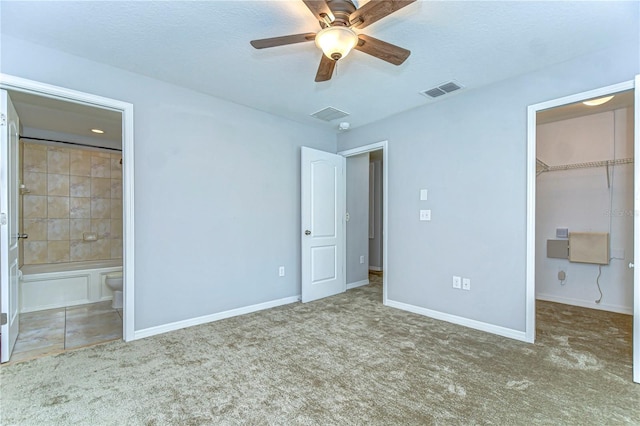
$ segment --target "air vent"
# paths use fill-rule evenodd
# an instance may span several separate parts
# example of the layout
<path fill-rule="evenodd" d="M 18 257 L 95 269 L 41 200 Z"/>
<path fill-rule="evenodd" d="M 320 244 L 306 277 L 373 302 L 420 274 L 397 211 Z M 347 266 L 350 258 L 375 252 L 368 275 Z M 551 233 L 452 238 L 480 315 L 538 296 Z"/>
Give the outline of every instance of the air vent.
<path fill-rule="evenodd" d="M 340 110 L 332 107 L 327 107 L 310 115 L 318 119 L 329 122 L 330 121 L 345 117 L 349 115 L 349 113 Z"/>
<path fill-rule="evenodd" d="M 453 81 L 449 81 L 431 89 L 429 89 L 419 92 L 421 94 L 427 97 L 432 98 L 436 98 L 447 94 L 465 87 L 460 84 Z"/>

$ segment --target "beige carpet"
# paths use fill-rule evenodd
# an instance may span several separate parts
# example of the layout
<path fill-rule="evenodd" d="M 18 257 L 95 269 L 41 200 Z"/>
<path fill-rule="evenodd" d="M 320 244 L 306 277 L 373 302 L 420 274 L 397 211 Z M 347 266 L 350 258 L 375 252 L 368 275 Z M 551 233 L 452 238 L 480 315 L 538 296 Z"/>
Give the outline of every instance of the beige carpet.
<path fill-rule="evenodd" d="M 396 424 L 595 425 L 640 424 L 640 386 L 631 382 L 631 317 L 547 303 L 539 303 L 537 344 L 530 345 L 381 306 L 380 285 L 372 285 L 309 304 L 294 304 L 132 342 L 115 342 L 1 367 L 1 425 L 96 425 L 333 424 Z"/>

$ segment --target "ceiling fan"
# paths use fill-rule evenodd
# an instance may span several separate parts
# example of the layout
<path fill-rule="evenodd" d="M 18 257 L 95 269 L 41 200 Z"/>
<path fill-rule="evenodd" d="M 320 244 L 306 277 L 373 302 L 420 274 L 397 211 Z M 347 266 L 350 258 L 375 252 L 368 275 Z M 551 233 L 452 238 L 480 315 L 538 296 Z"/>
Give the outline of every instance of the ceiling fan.
<path fill-rule="evenodd" d="M 396 65 L 402 64 L 410 55 L 410 51 L 364 34 L 357 34 L 354 29 L 362 29 L 375 22 L 412 3 L 417 0 L 371 0 L 359 9 L 352 0 L 302 0 L 318 20 L 322 29 L 317 33 L 306 33 L 254 40 L 250 42 L 254 48 L 261 49 L 315 40 L 316 45 L 324 51 L 322 56 L 315 80 L 317 82 L 330 80 L 338 60 L 345 57 L 351 50 L 355 49 Z"/>

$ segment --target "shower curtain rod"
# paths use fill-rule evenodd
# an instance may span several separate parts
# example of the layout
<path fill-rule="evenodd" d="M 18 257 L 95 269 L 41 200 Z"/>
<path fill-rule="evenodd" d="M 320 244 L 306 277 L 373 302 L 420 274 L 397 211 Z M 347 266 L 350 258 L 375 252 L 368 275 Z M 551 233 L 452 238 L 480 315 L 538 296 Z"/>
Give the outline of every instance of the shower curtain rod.
<path fill-rule="evenodd" d="M 21 139 L 26 139 L 40 141 L 44 141 L 60 143 L 78 146 L 88 147 L 93 148 L 97 148 L 114 151 L 121 152 L 122 152 L 122 149 L 113 148 L 107 147 L 100 147 L 81 143 L 64 141 L 51 139 L 41 138 L 29 137 L 21 135 L 19 135 L 20 140 Z"/>

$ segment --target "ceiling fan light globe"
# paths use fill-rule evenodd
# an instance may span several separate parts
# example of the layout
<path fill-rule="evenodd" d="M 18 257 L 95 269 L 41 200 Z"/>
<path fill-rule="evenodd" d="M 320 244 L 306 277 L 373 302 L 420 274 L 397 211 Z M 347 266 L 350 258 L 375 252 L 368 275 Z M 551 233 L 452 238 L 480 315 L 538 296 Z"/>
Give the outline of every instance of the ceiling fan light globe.
<path fill-rule="evenodd" d="M 358 42 L 358 35 L 348 27 L 336 26 L 324 28 L 316 36 L 315 41 L 316 45 L 320 48 L 327 57 L 333 60 L 337 60 L 346 56 Z"/>

